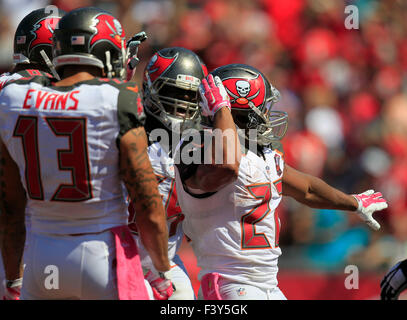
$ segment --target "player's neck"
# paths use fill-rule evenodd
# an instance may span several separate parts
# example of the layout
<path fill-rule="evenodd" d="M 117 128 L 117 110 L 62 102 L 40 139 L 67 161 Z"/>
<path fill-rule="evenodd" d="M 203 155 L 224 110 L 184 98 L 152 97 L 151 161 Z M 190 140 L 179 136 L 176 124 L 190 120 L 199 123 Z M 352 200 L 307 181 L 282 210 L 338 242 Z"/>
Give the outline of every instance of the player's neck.
<path fill-rule="evenodd" d="M 103 76 L 102 70 L 97 68 L 84 66 L 73 66 L 75 67 L 63 68 L 61 78 L 63 79 L 59 81 L 54 84 L 56 86 L 71 86 L 79 82 L 90 80 L 94 79 L 95 77 L 99 77 Z"/>

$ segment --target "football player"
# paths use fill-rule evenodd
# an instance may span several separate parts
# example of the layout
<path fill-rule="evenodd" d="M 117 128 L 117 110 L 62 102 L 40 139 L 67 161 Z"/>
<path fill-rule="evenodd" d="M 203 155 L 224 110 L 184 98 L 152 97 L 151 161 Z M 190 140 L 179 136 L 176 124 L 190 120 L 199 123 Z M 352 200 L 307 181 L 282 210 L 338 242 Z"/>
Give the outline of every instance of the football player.
<path fill-rule="evenodd" d="M 363 218 L 370 227 L 376 230 L 380 227 L 371 214 L 388 206 L 381 194 L 372 190 L 356 195 L 348 195 L 330 186 L 320 179 L 300 172 L 284 163 L 284 156 L 280 141 L 287 130 L 287 113 L 280 111 L 273 111 L 272 107 L 279 97 L 279 92 L 273 87 L 262 73 L 253 67 L 241 64 L 233 64 L 220 67 L 211 72 L 200 88 L 202 99 L 201 105 L 206 124 L 215 128 L 223 114 L 230 114 L 239 130 L 241 141 L 242 158 L 222 165 L 211 163 L 185 165 L 181 156 L 181 164 L 176 166 L 176 180 L 178 200 L 185 217 L 183 227 L 185 234 L 189 237 L 200 268 L 199 279 L 201 283 L 199 299 L 220 299 L 229 300 L 252 299 L 262 300 L 275 299 L 287 299 L 277 286 L 277 264 L 281 251 L 279 244 L 280 223 L 276 210 L 283 195 L 292 197 L 301 203 L 314 208 L 327 208 L 354 211 Z M 216 170 L 227 170 L 227 166 L 230 173 L 229 179 L 220 179 Z M 182 156 L 182 150 L 199 150 L 195 147 L 188 149 L 190 144 L 185 142 L 179 150 Z"/>
<path fill-rule="evenodd" d="M 52 56 L 52 38 L 54 30 L 60 19 L 65 13 L 63 10 L 53 11 L 42 8 L 33 11 L 23 18 L 17 27 L 14 38 L 14 51 L 13 60 L 15 64 L 14 68 L 9 72 L 0 75 L 0 90 L 9 81 L 22 78 L 27 78 L 35 76 L 45 76 L 52 77 L 50 68 L 47 65 Z M 3 281 L 4 277 L 2 258 L 0 253 L 0 279 L 1 283 L 0 290 L 0 297 L 7 299 L 14 299 L 18 298 L 21 278 L 19 282 Z M 29 233 L 29 211 L 26 214 L 26 220 L 27 236 Z"/>
<path fill-rule="evenodd" d="M 150 160 L 159 184 L 158 186 L 167 216 L 167 224 L 169 233 L 168 252 L 172 270 L 172 281 L 176 289 L 174 293 L 168 300 L 193 300 L 195 297 L 193 289 L 185 268 L 177 253 L 183 240 L 182 221 L 184 217 L 178 204 L 175 184 L 173 150 L 179 138 L 173 143 L 173 135 L 179 135 L 187 129 L 196 127 L 199 123 L 199 110 L 197 102 L 198 94 L 198 87 L 207 72 L 206 68 L 202 60 L 193 52 L 187 49 L 179 47 L 170 47 L 158 51 L 152 57 L 144 70 L 143 89 L 143 104 L 146 117 L 145 130 L 150 138 L 148 150 Z M 133 232 L 141 250 L 142 264 L 147 278 L 150 282 L 154 291 L 158 283 L 150 270 L 154 269 L 151 259 L 146 253 L 139 241 L 137 225 L 134 221 L 135 214 L 133 206 L 130 204 L 129 226 Z M 161 299 L 166 296 L 155 292 L 156 299 Z"/>
<path fill-rule="evenodd" d="M 33 11 L 23 18 L 16 30 L 14 38 L 14 48 L 13 61 L 15 65 L 11 71 L 0 75 L 0 89 L 7 82 L 14 79 L 18 79 L 24 77 L 41 76 L 47 76 L 51 77 L 53 67 L 50 61 L 52 58 L 52 41 L 53 33 L 60 19 L 66 13 L 62 10 L 48 12 L 47 8 L 42 8 Z"/>
<path fill-rule="evenodd" d="M 21 279 L 22 235 L 24 228 L 24 213 L 26 206 L 31 212 L 31 244 L 27 248 L 21 299 L 149 299 L 136 245 L 127 225 L 128 217 L 122 180 L 138 212 L 136 217 L 140 237 L 152 260 L 157 276 L 163 283 L 170 284 L 170 266 L 168 258 L 168 235 L 164 210 L 154 174 L 147 153 L 147 141 L 144 129 L 141 100 L 135 83 L 119 81 L 126 76 L 127 54 L 124 31 L 119 21 L 107 12 L 91 6 L 70 11 L 60 21 L 53 38 L 54 63 L 62 80 L 55 82 L 46 77 L 37 77 L 10 82 L 0 91 L 1 182 L 1 206 L 4 228 L 5 270 L 9 280 Z"/>

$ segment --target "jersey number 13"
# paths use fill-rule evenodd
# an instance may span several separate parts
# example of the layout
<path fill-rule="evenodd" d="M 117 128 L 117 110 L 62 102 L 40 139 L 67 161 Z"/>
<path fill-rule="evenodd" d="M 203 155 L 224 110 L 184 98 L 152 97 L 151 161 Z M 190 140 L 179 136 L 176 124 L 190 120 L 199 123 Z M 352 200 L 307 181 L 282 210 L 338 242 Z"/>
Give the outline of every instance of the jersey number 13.
<path fill-rule="evenodd" d="M 48 125 L 52 134 L 59 137 L 68 137 L 69 144 L 67 149 L 58 149 L 56 153 L 57 154 L 58 168 L 62 171 L 71 171 L 72 180 L 72 184 L 61 183 L 52 196 L 51 201 L 60 201 L 73 202 L 84 201 L 92 198 L 92 189 L 91 185 L 86 137 L 86 118 L 45 117 L 44 120 Z M 30 198 L 36 200 L 44 200 L 44 192 L 41 171 L 38 134 L 38 116 L 19 116 L 14 129 L 13 136 L 21 139 L 25 160 L 25 176 L 27 193 Z"/>

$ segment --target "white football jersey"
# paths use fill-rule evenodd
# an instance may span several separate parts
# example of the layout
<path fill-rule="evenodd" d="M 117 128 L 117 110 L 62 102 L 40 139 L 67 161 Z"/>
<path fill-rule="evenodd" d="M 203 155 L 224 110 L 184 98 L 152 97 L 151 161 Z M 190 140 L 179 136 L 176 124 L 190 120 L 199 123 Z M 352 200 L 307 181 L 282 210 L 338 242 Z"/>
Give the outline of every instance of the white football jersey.
<path fill-rule="evenodd" d="M 19 72 L 13 73 L 7 72 L 0 75 L 0 90 L 9 82 L 13 80 L 17 80 L 24 77 L 37 76 L 44 75 L 42 76 L 47 76 L 47 74 L 41 71 L 32 69 L 27 69 L 29 70 L 24 70 Z M 26 245 L 27 247 L 30 232 L 31 230 L 30 213 L 28 208 L 26 208 L 25 215 L 26 238 Z M 2 283 L 4 276 L 4 268 L 1 256 L 1 249 L 0 252 L 0 283 Z M 0 286 L 0 296 L 4 295 L 3 291 L 3 286 Z"/>
<path fill-rule="evenodd" d="M 34 69 L 26 69 L 28 70 L 24 70 L 17 72 L 13 73 L 7 72 L 0 75 L 0 91 L 4 85 L 10 81 L 19 79 L 23 78 L 27 78 L 37 76 L 46 76 L 51 78 L 52 76 L 42 71 Z"/>
<path fill-rule="evenodd" d="M 0 90 L 9 82 L 15 80 L 37 76 L 41 76 L 52 77 L 51 75 L 42 71 L 34 69 L 25 69 L 27 70 L 22 70 L 18 72 L 12 73 L 8 72 L 1 75 L 0 76 Z M 31 229 L 30 214 L 30 212 L 28 208 L 26 208 L 25 217 L 25 223 L 27 236 L 26 237 L 28 240 L 28 235 Z"/>
<path fill-rule="evenodd" d="M 14 80 L 18 79 L 22 77 L 20 74 L 16 73 L 12 73 L 12 74 L 7 72 L 0 75 L 0 89 L 8 82 L 12 80 Z"/>
<path fill-rule="evenodd" d="M 69 87 L 54 87 L 50 79 L 45 77 L 36 77 L 30 80 L 18 80 L 7 84 L 0 92 L 0 132 L 2 140 L 19 168 L 22 183 L 27 193 L 27 206 L 31 214 L 32 231 L 39 233 L 68 234 L 98 232 L 127 223 L 127 210 L 119 173 L 119 153 L 116 139 L 133 127 L 141 126 L 140 113 L 140 98 L 132 83 L 123 83 L 119 81 L 99 78 L 81 82 Z"/>
<path fill-rule="evenodd" d="M 172 262 L 183 240 L 182 222 L 184 216 L 178 203 L 175 182 L 174 161 L 167 152 L 157 141 L 148 147 L 148 152 L 150 161 L 158 182 L 158 189 L 162 197 L 164 209 L 167 215 L 167 224 L 169 237 L 168 242 L 168 252 L 169 260 Z M 129 226 L 137 242 L 142 260 L 143 267 L 150 268 L 153 266 L 152 262 L 138 235 L 137 227 L 135 223 L 135 215 L 134 208 L 130 207 Z"/>
<path fill-rule="evenodd" d="M 176 170 L 176 177 L 178 200 L 185 216 L 183 223 L 183 229 L 186 236 L 192 240 L 191 244 L 197 259 L 198 265 L 201 269 L 199 279 L 207 273 L 217 272 L 223 277 L 237 282 L 253 285 L 266 289 L 277 286 L 277 264 L 281 251 L 278 244 L 280 222 L 275 210 L 281 201 L 282 193 L 282 176 L 284 167 L 283 154 L 276 150 L 263 149 L 265 159 L 250 151 L 241 159 L 238 178 L 235 182 L 227 185 L 215 193 L 194 196 L 184 189 L 178 166 Z"/>

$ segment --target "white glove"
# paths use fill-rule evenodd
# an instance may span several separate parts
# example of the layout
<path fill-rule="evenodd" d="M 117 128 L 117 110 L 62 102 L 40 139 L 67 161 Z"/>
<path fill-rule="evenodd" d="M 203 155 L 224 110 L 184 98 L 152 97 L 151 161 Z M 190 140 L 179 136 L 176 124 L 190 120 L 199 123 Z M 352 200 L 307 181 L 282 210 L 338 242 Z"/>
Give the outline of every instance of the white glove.
<path fill-rule="evenodd" d="M 157 274 L 149 270 L 144 277 L 151 285 L 154 297 L 157 300 L 167 300 L 172 295 L 175 290 L 175 287 L 171 281 L 171 270 L 164 272 L 160 272 Z"/>
<path fill-rule="evenodd" d="M 129 51 L 129 55 L 127 63 L 127 73 L 126 77 L 127 81 L 130 81 L 134 75 L 137 66 L 139 62 L 139 59 L 137 55 L 138 53 L 138 49 L 140 44 L 147 39 L 147 34 L 143 31 L 134 35 L 127 43 L 127 47 Z"/>
<path fill-rule="evenodd" d="M 20 279 L 12 280 L 4 280 L 3 284 L 5 289 L 5 295 L 3 296 L 3 300 L 19 300 L 21 291 L 22 284 L 23 278 L 18 278 Z"/>
<path fill-rule="evenodd" d="M 202 111 L 202 115 L 210 117 L 212 119 L 217 111 L 224 107 L 231 109 L 230 100 L 229 96 L 226 91 L 224 87 L 222 82 L 218 76 L 213 77 L 210 73 L 205 80 L 204 78 L 201 84 L 199 87 L 199 91 L 201 98 L 199 105 Z"/>
<path fill-rule="evenodd" d="M 357 213 L 372 229 L 376 231 L 380 229 L 380 225 L 372 216 L 373 212 L 380 211 L 388 207 L 387 201 L 385 200 L 380 192 L 374 192 L 374 190 L 369 190 L 359 194 L 352 196 L 358 201 L 358 206 Z"/>
<path fill-rule="evenodd" d="M 385 275 L 380 284 L 381 290 L 381 300 L 397 300 L 401 292 L 407 289 L 407 259 L 399 262 L 391 268 L 389 272 Z"/>

